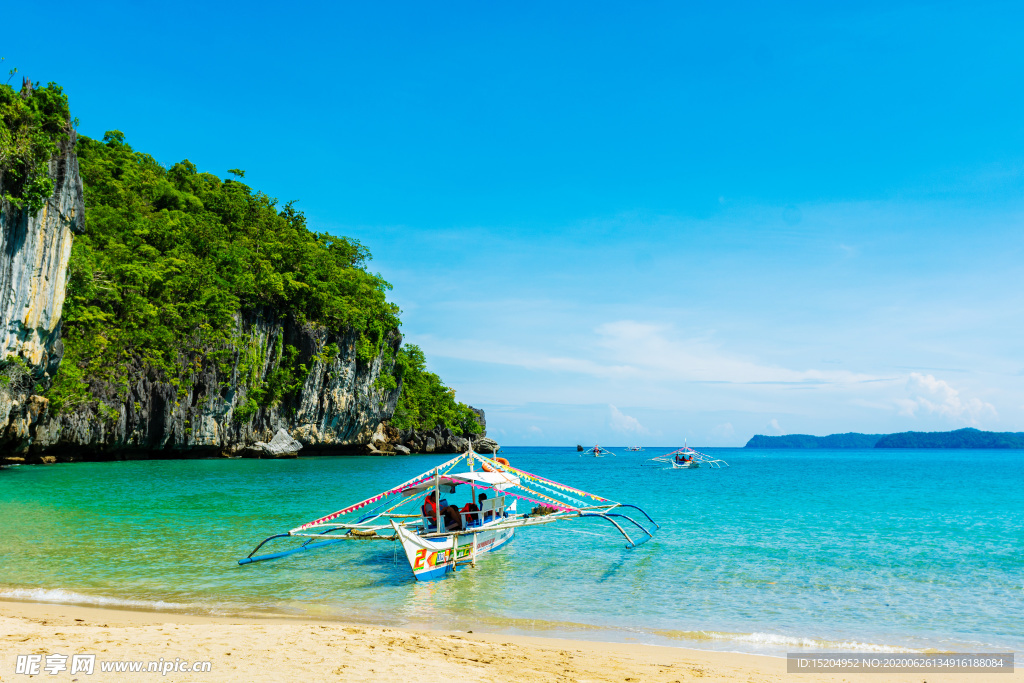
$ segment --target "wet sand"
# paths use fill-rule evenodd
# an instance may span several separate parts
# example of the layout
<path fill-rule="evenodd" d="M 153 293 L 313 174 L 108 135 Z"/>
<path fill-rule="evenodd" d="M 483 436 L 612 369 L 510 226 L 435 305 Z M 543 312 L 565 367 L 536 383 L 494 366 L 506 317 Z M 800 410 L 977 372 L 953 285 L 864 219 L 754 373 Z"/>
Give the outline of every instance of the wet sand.
<path fill-rule="evenodd" d="M 8 601 L 0 601 L 0 681 L 36 680 L 123 681 L 406 681 L 418 683 L 471 681 L 477 683 L 508 681 L 590 682 L 757 681 L 906 681 L 936 683 L 959 681 L 1022 681 L 1024 676 L 1019 669 L 1013 674 L 788 674 L 783 658 L 667 647 L 475 633 L 409 630 L 281 618 L 232 618 Z M 36 678 L 15 674 L 17 654 L 96 654 L 96 667 L 94 675 L 42 672 Z M 166 661 L 210 661 L 210 672 L 104 673 L 99 669 L 101 661 Z"/>

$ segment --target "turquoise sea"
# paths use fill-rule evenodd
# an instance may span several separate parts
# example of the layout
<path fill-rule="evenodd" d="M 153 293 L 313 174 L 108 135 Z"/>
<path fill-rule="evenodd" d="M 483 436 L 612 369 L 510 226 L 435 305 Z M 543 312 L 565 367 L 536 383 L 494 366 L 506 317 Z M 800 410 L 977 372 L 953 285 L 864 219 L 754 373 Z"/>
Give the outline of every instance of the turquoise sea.
<path fill-rule="evenodd" d="M 504 448 L 513 465 L 614 499 L 643 506 L 663 527 L 654 540 L 630 551 L 613 527 L 597 520 L 578 520 L 518 532 L 510 545 L 449 577 L 432 583 L 415 583 L 396 543 L 344 543 L 274 561 L 242 566 L 235 564 L 263 538 L 335 510 L 408 479 L 452 456 L 366 457 L 312 457 L 289 460 L 168 460 L 10 467 L 0 470 L 0 598 L 105 605 L 190 612 L 283 614 L 410 627 L 521 633 L 777 654 L 789 651 L 892 648 L 953 650 L 1024 649 L 1024 453 L 1011 451 L 883 450 L 827 451 L 704 449 L 729 462 L 730 468 L 681 470 L 641 467 L 641 462 L 673 447 L 601 458 L 579 457 L 574 448 Z"/>

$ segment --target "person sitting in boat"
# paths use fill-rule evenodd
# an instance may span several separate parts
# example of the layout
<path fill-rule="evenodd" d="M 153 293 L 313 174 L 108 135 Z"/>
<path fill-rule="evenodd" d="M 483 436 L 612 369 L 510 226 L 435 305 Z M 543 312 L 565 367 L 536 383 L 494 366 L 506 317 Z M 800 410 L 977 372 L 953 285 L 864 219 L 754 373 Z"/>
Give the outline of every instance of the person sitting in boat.
<path fill-rule="evenodd" d="M 480 509 L 473 501 L 469 502 L 461 508 L 461 513 L 478 513 Z M 479 514 L 465 514 L 465 521 L 467 525 L 474 524 L 479 522 Z"/>
<path fill-rule="evenodd" d="M 486 493 L 480 493 L 478 497 L 479 504 L 477 509 L 482 510 L 484 506 L 484 501 L 488 499 Z M 484 519 L 481 521 L 485 522 L 490 521 L 493 517 L 493 512 L 489 511 L 484 514 Z"/>
<path fill-rule="evenodd" d="M 448 505 L 440 511 L 441 515 L 445 520 L 445 527 L 447 531 L 456 531 L 462 529 L 461 516 L 457 507 L 453 505 Z M 436 491 L 432 490 L 427 494 L 422 507 L 422 512 L 425 517 L 430 520 L 436 520 L 437 514 Z"/>

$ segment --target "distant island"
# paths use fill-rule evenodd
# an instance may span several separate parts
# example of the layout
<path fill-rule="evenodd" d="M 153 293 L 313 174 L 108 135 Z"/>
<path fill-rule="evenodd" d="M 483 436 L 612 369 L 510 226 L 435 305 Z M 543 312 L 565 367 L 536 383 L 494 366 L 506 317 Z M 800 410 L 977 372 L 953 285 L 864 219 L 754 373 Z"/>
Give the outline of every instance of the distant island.
<path fill-rule="evenodd" d="M 879 448 L 962 448 L 985 449 L 1024 449 L 1024 432 L 990 432 L 969 428 L 946 432 L 905 432 L 885 435 L 879 434 L 846 433 L 821 436 L 798 434 L 775 436 L 755 435 L 746 443 L 745 448 L 776 449 L 790 448 L 819 449 L 849 448 L 854 449 Z"/>

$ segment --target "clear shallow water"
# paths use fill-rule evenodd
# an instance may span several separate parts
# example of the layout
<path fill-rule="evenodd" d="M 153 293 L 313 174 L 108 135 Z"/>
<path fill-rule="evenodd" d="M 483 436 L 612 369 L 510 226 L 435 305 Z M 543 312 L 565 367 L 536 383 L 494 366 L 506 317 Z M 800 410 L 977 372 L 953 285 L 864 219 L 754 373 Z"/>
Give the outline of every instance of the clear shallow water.
<path fill-rule="evenodd" d="M 669 470 L 640 466 L 640 462 L 669 448 L 595 459 L 566 448 L 508 448 L 502 452 L 516 466 L 625 502 L 641 505 L 663 526 L 653 540 L 631 551 L 604 521 L 582 520 L 519 532 L 512 543 L 447 580 L 416 584 L 394 543 L 346 543 L 244 568 L 235 563 L 263 539 L 401 482 L 451 456 L 302 458 L 294 460 L 197 460 L 70 464 L 0 469 L 0 597 L 222 613 L 264 612 L 432 628 L 514 632 L 779 654 L 799 648 L 1024 649 L 1024 453 L 1007 451 L 782 451 L 706 449 L 731 463 L 728 469 Z"/>

